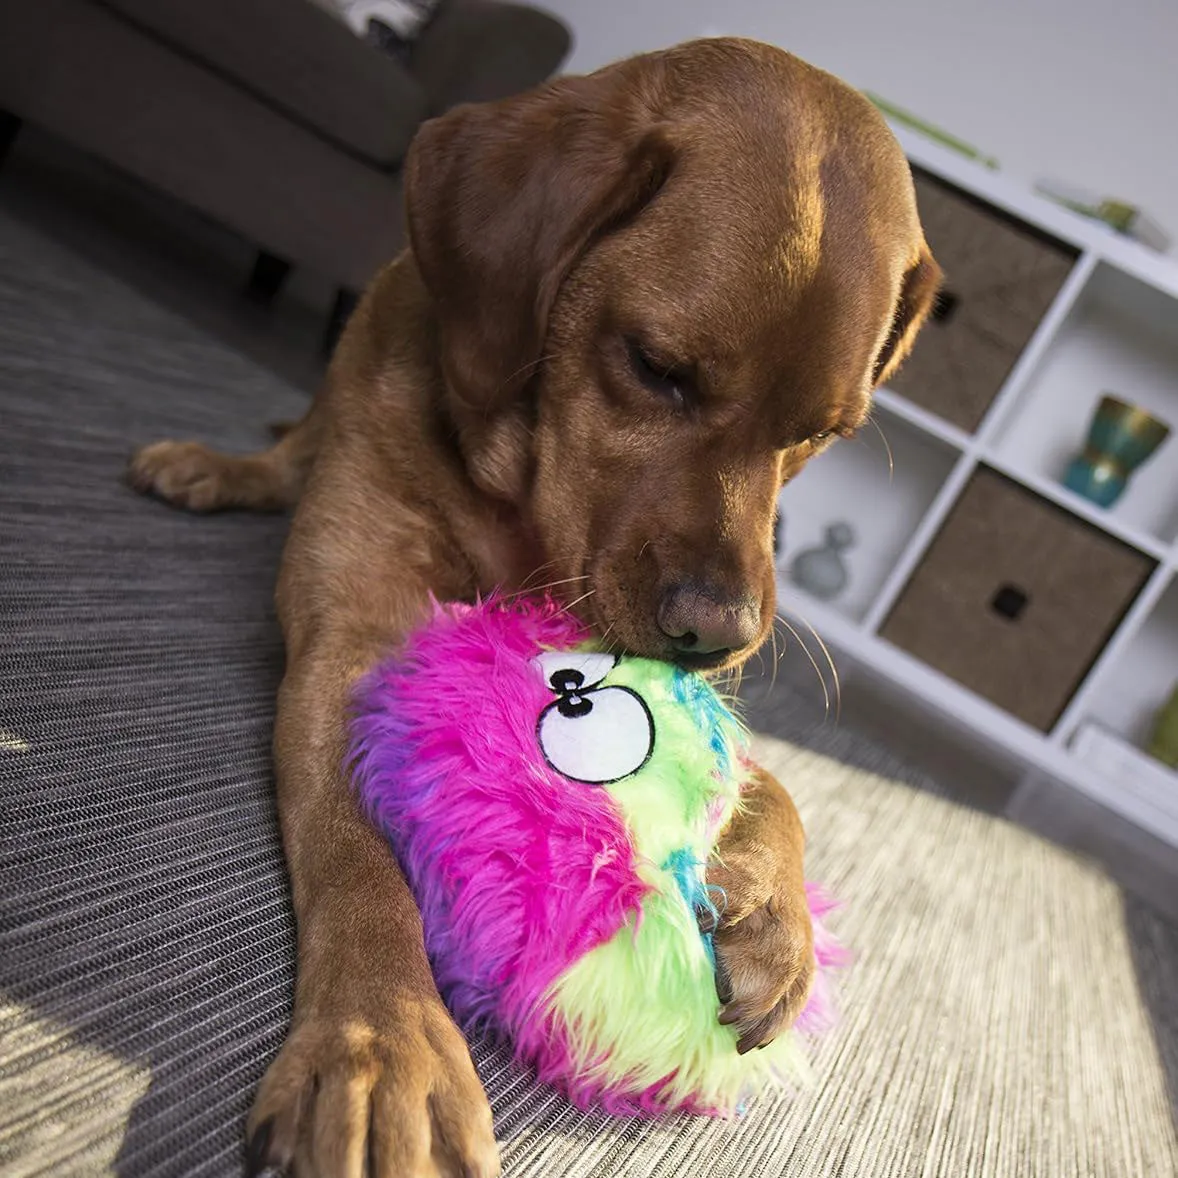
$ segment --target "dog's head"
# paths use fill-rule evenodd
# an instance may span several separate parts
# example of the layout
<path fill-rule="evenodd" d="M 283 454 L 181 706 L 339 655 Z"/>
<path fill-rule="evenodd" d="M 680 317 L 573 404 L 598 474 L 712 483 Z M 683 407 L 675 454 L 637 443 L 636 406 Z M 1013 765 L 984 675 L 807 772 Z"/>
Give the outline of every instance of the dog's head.
<path fill-rule="evenodd" d="M 473 477 L 486 492 L 514 502 L 531 522 L 550 562 L 544 579 L 563 582 L 582 617 L 630 651 L 705 667 L 740 661 L 766 637 L 774 609 L 773 528 L 777 491 L 815 452 L 865 421 L 871 390 L 900 363 L 934 297 L 940 275 L 920 232 L 908 163 L 879 115 L 862 95 L 781 51 L 749 41 L 717 39 L 644 56 L 498 103 L 460 108 L 423 126 L 407 161 L 407 198 L 413 255 L 438 311 L 449 411 Z"/>

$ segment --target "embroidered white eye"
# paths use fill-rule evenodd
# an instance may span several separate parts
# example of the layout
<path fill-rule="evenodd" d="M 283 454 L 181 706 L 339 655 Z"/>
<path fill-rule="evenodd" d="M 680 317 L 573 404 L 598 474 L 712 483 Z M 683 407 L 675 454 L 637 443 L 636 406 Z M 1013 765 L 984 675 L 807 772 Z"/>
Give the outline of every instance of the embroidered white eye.
<path fill-rule="evenodd" d="M 538 666 L 547 684 L 556 692 L 565 691 L 563 678 L 559 681 L 554 680 L 554 675 L 571 671 L 579 675 L 581 680 L 575 685 L 584 688 L 593 687 L 601 683 L 618 662 L 618 655 L 593 652 L 544 652 L 534 658 L 533 662 Z"/>
<path fill-rule="evenodd" d="M 553 769 L 572 780 L 588 784 L 609 784 L 640 770 L 650 757 L 654 742 L 654 727 L 650 712 L 640 696 L 627 687 L 596 687 L 616 664 L 616 656 L 544 654 L 534 660 L 540 665 L 549 686 L 559 697 L 543 710 L 537 725 L 537 738 L 545 759 Z"/>
<path fill-rule="evenodd" d="M 587 784 L 607 784 L 633 774 L 643 767 L 653 751 L 654 733 L 652 718 L 643 700 L 627 687 L 605 687 L 579 695 L 565 695 L 550 705 L 541 715 L 537 730 L 540 746 L 550 766 L 570 779 Z"/>

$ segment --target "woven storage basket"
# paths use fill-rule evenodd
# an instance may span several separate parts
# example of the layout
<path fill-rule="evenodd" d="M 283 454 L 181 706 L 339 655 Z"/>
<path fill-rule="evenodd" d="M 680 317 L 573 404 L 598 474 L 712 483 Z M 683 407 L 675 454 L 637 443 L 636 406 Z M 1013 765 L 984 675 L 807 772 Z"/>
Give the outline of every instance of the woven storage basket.
<path fill-rule="evenodd" d="M 884 623 L 882 636 L 1037 729 L 1048 732 L 1154 567 L 1148 558 L 990 470 L 975 473 Z"/>
<path fill-rule="evenodd" d="M 946 276 L 940 300 L 910 359 L 890 383 L 890 388 L 965 430 L 974 432 L 1064 282 L 1076 256 L 1069 247 L 1044 236 L 978 200 L 916 171 L 914 175 L 919 207 L 927 239 Z"/>

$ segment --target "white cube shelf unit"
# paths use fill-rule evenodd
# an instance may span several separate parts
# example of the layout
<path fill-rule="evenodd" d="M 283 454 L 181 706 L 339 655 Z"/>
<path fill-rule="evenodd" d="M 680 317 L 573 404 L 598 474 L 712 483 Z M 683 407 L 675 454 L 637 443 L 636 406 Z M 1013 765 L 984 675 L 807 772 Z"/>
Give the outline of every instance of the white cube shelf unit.
<path fill-rule="evenodd" d="M 812 627 L 836 652 L 836 659 L 858 663 L 926 704 L 965 731 L 1019 758 L 1031 773 L 1044 773 L 1071 785 L 1178 846 L 1178 772 L 1164 771 L 1129 786 L 1071 746 L 1078 733 L 1095 725 L 1112 740 L 1141 747 L 1178 676 L 1178 437 L 1171 438 L 1137 474 L 1114 507 L 1104 510 L 1062 486 L 1065 465 L 1082 445 L 1096 400 L 1108 390 L 1142 406 L 1178 429 L 1178 264 L 1030 192 L 998 172 L 990 171 L 901 127 L 893 128 L 914 166 L 1008 219 L 1075 251 L 1075 262 L 975 431 L 969 432 L 890 389 L 879 390 L 873 415 L 893 454 L 869 425 L 855 440 L 839 442 L 813 462 L 781 494 L 784 546 L 779 563 L 779 610 L 787 620 Z M 1037 728 L 884 638 L 880 632 L 976 473 L 989 469 L 1149 559 L 1146 574 L 1051 724 Z M 828 603 L 813 599 L 787 577 L 796 552 L 819 542 L 828 522 L 849 521 L 857 541 L 845 557 L 850 576 L 846 591 Z M 1166 792 L 1152 806 L 1141 789 Z"/>

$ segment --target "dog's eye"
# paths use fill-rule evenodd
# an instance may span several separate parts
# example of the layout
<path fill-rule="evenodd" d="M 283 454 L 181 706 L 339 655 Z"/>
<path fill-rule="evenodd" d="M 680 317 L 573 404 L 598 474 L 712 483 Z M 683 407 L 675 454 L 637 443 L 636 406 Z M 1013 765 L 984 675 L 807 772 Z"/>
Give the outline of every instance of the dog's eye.
<path fill-rule="evenodd" d="M 630 366 L 637 379 L 650 391 L 668 400 L 676 410 L 684 410 L 693 391 L 693 381 L 690 373 L 656 357 L 636 340 L 627 339 L 626 346 Z"/>
<path fill-rule="evenodd" d="M 848 427 L 837 427 L 819 431 L 811 435 L 807 440 L 808 444 L 813 447 L 821 446 L 834 438 L 850 438 L 854 436 L 855 432 L 854 428 Z"/>

